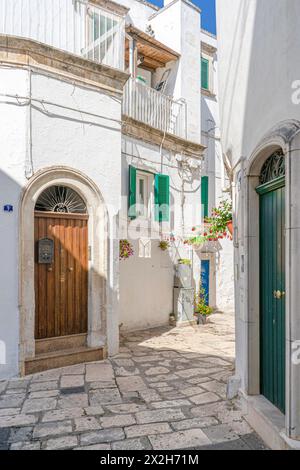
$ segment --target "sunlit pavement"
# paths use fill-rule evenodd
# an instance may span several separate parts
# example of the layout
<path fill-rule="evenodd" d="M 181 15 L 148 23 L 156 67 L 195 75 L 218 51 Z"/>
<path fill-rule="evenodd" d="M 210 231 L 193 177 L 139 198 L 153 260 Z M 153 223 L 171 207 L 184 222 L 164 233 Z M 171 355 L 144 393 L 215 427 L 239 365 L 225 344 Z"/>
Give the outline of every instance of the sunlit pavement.
<path fill-rule="evenodd" d="M 120 353 L 107 361 L 66 367 L 0 383 L 0 449 L 85 449 L 106 450 L 163 449 L 167 450 L 184 449 L 265 449 L 264 445 L 244 420 L 239 400 L 226 401 L 226 384 L 228 377 L 234 374 L 234 316 L 230 314 L 214 314 L 207 325 L 180 328 L 164 327 L 132 333 L 121 337 Z"/>

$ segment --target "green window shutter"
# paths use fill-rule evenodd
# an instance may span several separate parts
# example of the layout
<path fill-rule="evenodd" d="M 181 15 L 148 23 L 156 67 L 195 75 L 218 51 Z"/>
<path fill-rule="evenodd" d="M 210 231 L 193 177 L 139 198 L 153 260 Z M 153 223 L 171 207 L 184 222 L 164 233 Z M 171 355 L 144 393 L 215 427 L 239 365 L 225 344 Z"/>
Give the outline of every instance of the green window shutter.
<path fill-rule="evenodd" d="M 136 217 L 136 168 L 130 165 L 129 168 L 129 190 L 128 207 L 129 205 L 128 215 L 131 219 L 135 219 Z"/>
<path fill-rule="evenodd" d="M 169 175 L 156 174 L 155 177 L 155 221 L 162 222 L 169 221 L 170 215 L 170 210 L 169 206 L 170 202 Z"/>
<path fill-rule="evenodd" d="M 209 62 L 207 59 L 201 58 L 201 87 L 204 89 L 208 90 L 209 88 Z"/>
<path fill-rule="evenodd" d="M 208 194 L 209 184 L 209 180 L 208 176 L 205 176 L 201 177 L 201 201 L 203 213 L 204 217 L 208 217 Z"/>

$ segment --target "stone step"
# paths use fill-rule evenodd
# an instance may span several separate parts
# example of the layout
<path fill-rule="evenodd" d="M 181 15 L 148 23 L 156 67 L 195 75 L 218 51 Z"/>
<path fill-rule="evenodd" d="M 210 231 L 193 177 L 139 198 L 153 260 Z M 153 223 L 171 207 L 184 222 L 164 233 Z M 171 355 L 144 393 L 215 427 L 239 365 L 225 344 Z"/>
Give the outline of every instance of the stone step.
<path fill-rule="evenodd" d="M 102 360 L 106 357 L 105 350 L 103 347 L 96 348 L 82 347 L 80 348 L 63 350 L 44 353 L 37 355 L 33 358 L 25 361 L 25 375 L 27 375 L 47 370 L 59 368 L 73 365 L 88 362 L 92 362 Z"/>
<path fill-rule="evenodd" d="M 35 341 L 35 351 L 36 355 L 42 354 L 55 351 L 59 351 L 71 349 L 77 349 L 86 346 L 87 342 L 87 333 L 82 333 L 84 334 L 79 334 L 66 336 L 47 338 L 43 339 L 39 339 Z"/>

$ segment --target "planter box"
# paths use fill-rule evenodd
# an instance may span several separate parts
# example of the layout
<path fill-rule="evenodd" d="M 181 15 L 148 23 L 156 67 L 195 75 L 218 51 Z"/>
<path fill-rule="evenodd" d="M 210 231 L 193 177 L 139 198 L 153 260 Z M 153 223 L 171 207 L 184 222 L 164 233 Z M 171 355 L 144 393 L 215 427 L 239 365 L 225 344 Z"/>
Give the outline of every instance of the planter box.
<path fill-rule="evenodd" d="M 192 269 L 190 265 L 181 264 L 177 264 L 175 268 L 175 274 L 174 287 L 179 288 L 189 289 L 192 288 Z"/>
<path fill-rule="evenodd" d="M 228 230 L 232 237 L 233 235 L 233 222 L 231 221 L 227 223 L 227 226 Z"/>
<path fill-rule="evenodd" d="M 194 298 L 195 292 L 193 288 L 188 289 L 178 288 L 174 287 L 174 314 L 176 318 L 176 324 L 183 324 L 189 322 L 195 322 L 194 313 Z"/>

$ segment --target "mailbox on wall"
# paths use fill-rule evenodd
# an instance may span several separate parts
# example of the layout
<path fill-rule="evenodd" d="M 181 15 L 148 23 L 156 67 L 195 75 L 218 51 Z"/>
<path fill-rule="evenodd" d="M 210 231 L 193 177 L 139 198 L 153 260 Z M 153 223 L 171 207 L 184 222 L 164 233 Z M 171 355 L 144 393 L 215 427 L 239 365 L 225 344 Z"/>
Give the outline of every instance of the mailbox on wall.
<path fill-rule="evenodd" d="M 51 239 L 47 238 L 43 238 L 38 241 L 38 263 L 41 264 L 49 264 L 53 263 L 54 255 L 54 241 Z"/>

